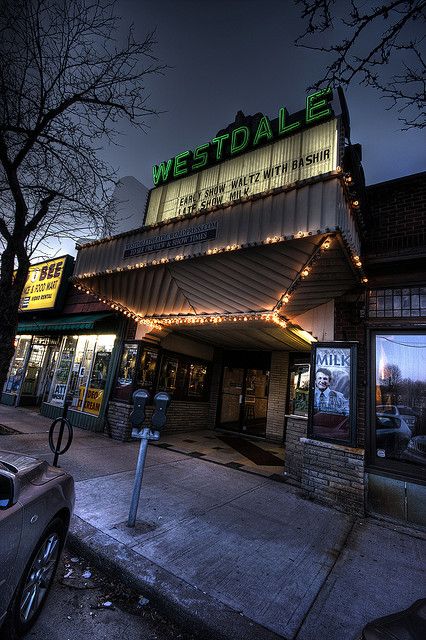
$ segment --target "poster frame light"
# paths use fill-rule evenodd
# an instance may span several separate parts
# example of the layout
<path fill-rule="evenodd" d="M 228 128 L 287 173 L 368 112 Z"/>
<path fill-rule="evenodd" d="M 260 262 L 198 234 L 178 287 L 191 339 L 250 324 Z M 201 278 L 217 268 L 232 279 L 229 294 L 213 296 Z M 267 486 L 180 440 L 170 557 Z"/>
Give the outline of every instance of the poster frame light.
<path fill-rule="evenodd" d="M 311 357 L 309 405 L 307 432 L 308 438 L 349 447 L 356 447 L 357 429 L 357 417 L 356 394 L 357 351 L 358 343 L 346 341 L 334 341 L 332 342 L 320 342 L 312 344 Z"/>

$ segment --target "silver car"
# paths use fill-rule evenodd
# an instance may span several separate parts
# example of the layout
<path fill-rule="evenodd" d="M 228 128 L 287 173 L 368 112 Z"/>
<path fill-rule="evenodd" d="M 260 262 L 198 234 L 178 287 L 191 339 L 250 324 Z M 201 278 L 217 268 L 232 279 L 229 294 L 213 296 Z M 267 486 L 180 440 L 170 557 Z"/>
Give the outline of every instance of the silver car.
<path fill-rule="evenodd" d="M 49 466 L 46 462 L 20 454 L 0 451 L 0 636 L 2 640 L 14 640 L 29 630 L 36 620 L 42 608 L 52 582 L 66 537 L 75 501 L 74 483 L 72 477 L 60 469 Z"/>

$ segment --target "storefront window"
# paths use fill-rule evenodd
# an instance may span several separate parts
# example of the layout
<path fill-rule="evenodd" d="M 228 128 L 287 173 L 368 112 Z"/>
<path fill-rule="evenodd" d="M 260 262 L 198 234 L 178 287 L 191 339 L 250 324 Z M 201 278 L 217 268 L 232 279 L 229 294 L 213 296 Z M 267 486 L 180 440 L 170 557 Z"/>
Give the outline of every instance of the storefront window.
<path fill-rule="evenodd" d="M 28 352 L 31 342 L 31 336 L 22 335 L 18 338 L 14 356 L 9 372 L 8 378 L 5 386 L 4 391 L 10 393 L 18 394 L 19 392 L 23 377 Z"/>
<path fill-rule="evenodd" d="M 98 415 L 101 408 L 107 378 L 109 371 L 110 361 L 115 339 L 114 335 L 69 336 L 64 337 L 51 389 L 49 402 L 62 407 L 68 394 L 72 399 L 71 408 L 76 411 Z"/>
<path fill-rule="evenodd" d="M 172 357 L 168 356 L 164 356 L 162 362 L 162 363 L 159 381 L 159 390 L 163 390 L 168 392 L 173 396 L 174 392 L 176 388 L 176 383 L 178 368 L 178 362 L 177 358 Z"/>
<path fill-rule="evenodd" d="M 125 343 L 120 361 L 120 362 L 114 396 L 118 399 L 126 401 L 130 400 L 135 389 L 136 371 L 138 348 L 138 343 Z"/>
<path fill-rule="evenodd" d="M 206 388 L 207 376 L 207 366 L 202 364 L 190 364 L 189 369 L 188 396 L 191 397 L 197 397 L 199 398 L 204 396 Z"/>
<path fill-rule="evenodd" d="M 296 415 L 308 416 L 309 397 L 310 365 L 307 363 L 296 363 L 291 367 L 290 374 L 289 405 L 289 413 Z"/>
<path fill-rule="evenodd" d="M 102 335 L 100 336 L 88 336 L 83 358 L 80 363 L 80 373 L 84 368 L 84 373 L 80 379 L 77 409 L 83 412 L 98 416 L 102 405 L 111 354 L 114 345 L 115 335 Z"/>
<path fill-rule="evenodd" d="M 374 450 L 376 459 L 408 463 L 414 467 L 426 465 L 426 334 L 395 333 L 375 335 L 375 375 Z"/>
<path fill-rule="evenodd" d="M 137 389 L 143 388 L 150 392 L 151 400 L 157 391 L 167 391 L 176 400 L 205 400 L 207 392 L 207 377 L 208 367 L 207 363 L 196 361 L 185 355 L 163 352 L 161 356 L 158 350 L 142 343 L 125 343 L 123 350 L 114 391 L 114 398 L 131 402 L 133 393 Z"/>
<path fill-rule="evenodd" d="M 48 401 L 52 404 L 59 406 L 63 406 L 65 400 L 67 388 L 71 372 L 77 340 L 77 336 L 65 336 L 63 340 L 56 370 L 51 387 L 50 394 Z"/>
<path fill-rule="evenodd" d="M 138 388 L 143 388 L 150 391 L 153 387 L 155 380 L 155 376 L 158 357 L 158 352 L 152 349 L 144 348 L 141 353 L 140 366 L 138 374 Z"/>
<path fill-rule="evenodd" d="M 97 336 L 92 335 L 90 336 L 79 336 L 77 343 L 72 373 L 69 388 L 69 392 L 72 397 L 72 401 L 71 405 L 73 409 L 82 411 L 91 364 L 93 360 Z"/>

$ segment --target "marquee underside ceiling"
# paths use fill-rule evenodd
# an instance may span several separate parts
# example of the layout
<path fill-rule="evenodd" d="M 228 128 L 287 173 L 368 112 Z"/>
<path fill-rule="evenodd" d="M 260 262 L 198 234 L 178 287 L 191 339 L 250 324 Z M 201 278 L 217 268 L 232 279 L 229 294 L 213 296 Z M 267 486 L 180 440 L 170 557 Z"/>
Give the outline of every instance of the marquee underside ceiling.
<path fill-rule="evenodd" d="M 144 268 L 97 276 L 86 280 L 88 287 L 99 296 L 119 305 L 142 317 L 153 318 L 188 315 L 230 314 L 272 311 L 280 299 L 290 288 L 294 287 L 289 303 L 281 308 L 281 315 L 290 319 L 345 293 L 358 281 L 339 238 L 332 238 L 330 249 L 318 252 L 320 246 L 327 235 L 320 235 L 201 257 Z M 308 277 L 301 279 L 300 273 L 313 257 L 319 258 L 313 263 Z"/>
<path fill-rule="evenodd" d="M 185 325 L 173 326 L 173 331 L 181 335 L 227 349 L 238 349 L 268 351 L 288 350 L 293 351 L 309 351 L 311 342 L 304 337 L 302 332 L 295 327 L 284 328 L 270 323 L 260 322 L 251 322 L 242 326 L 241 322 L 216 325 L 207 324 L 203 325 Z"/>

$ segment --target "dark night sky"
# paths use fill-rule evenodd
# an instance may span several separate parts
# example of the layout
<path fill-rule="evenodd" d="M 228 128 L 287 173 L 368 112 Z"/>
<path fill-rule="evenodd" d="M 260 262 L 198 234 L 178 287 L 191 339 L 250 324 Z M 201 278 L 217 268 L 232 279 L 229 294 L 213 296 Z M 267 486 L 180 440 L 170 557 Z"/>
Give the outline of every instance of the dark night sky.
<path fill-rule="evenodd" d="M 292 112 L 303 108 L 308 86 L 321 74 L 326 58 L 322 54 L 295 47 L 292 42 L 304 27 L 292 0 L 162 0 L 119 0 L 119 9 L 125 25 L 133 21 L 137 37 L 141 39 L 148 30 L 157 29 L 156 55 L 170 67 L 163 76 L 153 77 L 147 84 L 152 106 L 165 113 L 150 118 L 150 128 L 146 134 L 124 127 L 120 147 L 107 150 L 107 158 L 118 170 L 119 176 L 133 175 L 148 187 L 152 186 L 151 165 L 209 140 L 221 129 L 234 120 L 236 112 L 241 109 L 246 114 L 262 112 L 271 117 L 276 117 L 279 106 L 286 106 Z M 425 135 L 418 131 L 401 131 L 396 111 L 385 111 L 386 104 L 373 90 L 355 85 L 346 92 L 351 119 L 351 139 L 363 145 L 363 163 L 368 185 L 425 170 Z"/>

